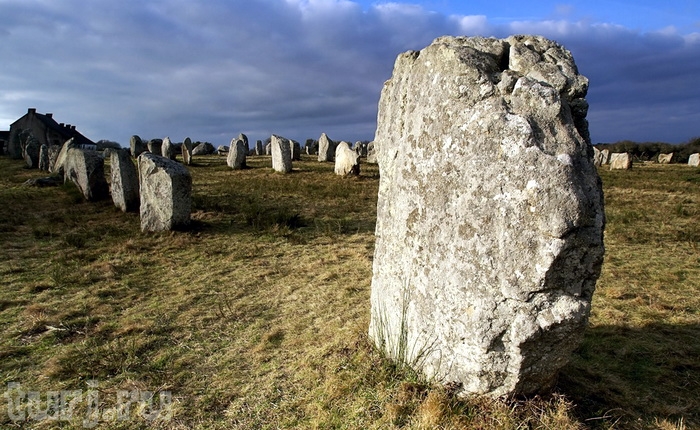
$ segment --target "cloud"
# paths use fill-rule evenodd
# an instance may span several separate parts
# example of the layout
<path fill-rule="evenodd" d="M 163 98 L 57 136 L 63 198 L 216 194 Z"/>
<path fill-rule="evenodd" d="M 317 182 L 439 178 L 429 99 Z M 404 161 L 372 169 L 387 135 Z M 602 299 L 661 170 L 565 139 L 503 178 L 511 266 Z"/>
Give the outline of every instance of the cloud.
<path fill-rule="evenodd" d="M 252 139 L 263 139 L 274 133 L 302 141 L 325 132 L 335 139 L 360 140 L 373 138 L 379 97 L 383 82 L 390 77 L 396 55 L 408 49 L 419 50 L 441 34 L 504 36 L 515 33 L 539 33 L 559 41 L 573 52 L 581 72 L 591 79 L 589 120 L 594 141 L 622 139 L 683 141 L 698 133 L 692 131 L 700 119 L 690 106 L 697 105 L 700 93 L 695 81 L 700 73 L 700 36 L 665 27 L 654 33 L 640 33 L 615 25 L 566 20 L 491 22 L 487 16 L 442 15 L 413 4 L 381 3 L 365 8 L 349 0 L 262 0 L 235 2 L 225 0 L 79 1 L 2 0 L 0 6 L 5 25 L 0 34 L 0 54 L 4 60 L 0 73 L 1 99 L 0 118 L 18 118 L 30 107 L 54 114 L 58 121 L 76 124 L 83 133 L 95 140 L 104 138 L 126 143 L 132 133 L 147 138 L 168 136 L 177 141 L 187 136 L 223 145 L 242 131 Z"/>

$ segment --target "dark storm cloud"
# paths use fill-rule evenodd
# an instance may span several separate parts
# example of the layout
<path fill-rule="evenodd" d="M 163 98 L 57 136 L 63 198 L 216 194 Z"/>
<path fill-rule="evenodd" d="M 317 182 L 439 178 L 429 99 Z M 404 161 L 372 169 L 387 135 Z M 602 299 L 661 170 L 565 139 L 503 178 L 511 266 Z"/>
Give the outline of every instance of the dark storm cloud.
<path fill-rule="evenodd" d="M 381 4 L 364 10 L 355 2 L 334 0 L 180 1 L 50 1 L 0 0 L 0 12 L 6 25 L 0 31 L 0 89 L 0 126 L 5 127 L 31 107 L 54 113 L 57 120 L 72 123 L 94 140 L 105 138 L 126 143 L 132 133 L 147 138 L 169 136 L 177 142 L 186 136 L 223 145 L 242 131 L 252 139 L 263 139 L 273 132 L 299 141 L 326 132 L 334 139 L 360 140 L 373 138 L 378 98 L 384 81 L 390 77 L 395 58 L 400 52 L 425 46 L 442 34 L 504 36 L 514 33 L 539 33 L 557 40 L 572 50 L 581 72 L 591 79 L 589 118 L 594 142 L 622 139 L 683 141 L 697 134 L 699 89 L 695 82 L 700 71 L 700 37 L 668 31 L 642 34 L 617 26 L 562 21 L 516 22 L 495 25 L 485 16 L 444 16 L 413 5 Z"/>

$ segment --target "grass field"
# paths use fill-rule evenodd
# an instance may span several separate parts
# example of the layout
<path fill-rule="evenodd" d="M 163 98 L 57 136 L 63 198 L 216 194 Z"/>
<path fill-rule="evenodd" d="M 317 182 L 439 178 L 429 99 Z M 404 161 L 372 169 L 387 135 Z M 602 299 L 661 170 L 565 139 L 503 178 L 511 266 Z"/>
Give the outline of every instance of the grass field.
<path fill-rule="evenodd" d="M 700 170 L 678 165 L 643 165 L 626 172 L 601 170 L 606 200 L 606 257 L 584 343 L 561 374 L 556 390 L 551 396 L 522 399 L 457 399 L 447 389 L 429 384 L 409 370 L 395 367 L 371 347 L 367 337 L 378 171 L 376 166 L 363 164 L 360 178 L 335 177 L 331 165 L 306 158 L 288 175 L 273 173 L 268 157 L 249 157 L 247 170 L 231 171 L 222 157 L 195 157 L 192 226 L 187 231 L 142 235 L 137 214 L 121 214 L 110 202 L 85 203 L 71 184 L 56 188 L 29 188 L 20 184 L 43 174 L 23 168 L 22 162 L 0 157 L 0 392 L 0 428 L 83 428 L 84 424 L 105 428 L 242 429 L 305 428 L 330 429 L 401 428 L 566 429 L 631 428 L 700 429 Z M 64 392 L 66 401 L 74 398 L 72 415 L 63 407 L 50 407 L 46 419 L 37 414 L 63 390 L 80 390 L 80 394 Z M 144 408 L 139 396 L 155 392 L 153 408 Z M 36 405 L 19 391 L 34 391 L 42 401 Z M 153 422 L 144 417 L 148 411 L 161 413 Z M 98 396 L 100 409 L 93 411 L 89 402 Z"/>

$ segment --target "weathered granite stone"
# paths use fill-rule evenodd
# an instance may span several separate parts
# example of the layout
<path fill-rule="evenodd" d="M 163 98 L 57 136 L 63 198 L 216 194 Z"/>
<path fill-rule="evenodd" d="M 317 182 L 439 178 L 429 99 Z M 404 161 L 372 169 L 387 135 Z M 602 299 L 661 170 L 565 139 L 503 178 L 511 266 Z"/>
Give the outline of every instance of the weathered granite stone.
<path fill-rule="evenodd" d="M 163 140 L 161 139 L 152 139 L 148 141 L 147 146 L 149 152 L 156 155 L 162 155 L 162 148 Z"/>
<path fill-rule="evenodd" d="M 27 139 L 23 148 L 23 157 L 26 163 L 29 168 L 38 168 L 39 164 L 40 149 L 41 145 L 40 145 L 38 140 L 33 136 L 29 136 Z"/>
<path fill-rule="evenodd" d="M 139 186 L 138 173 L 129 152 L 125 150 L 113 150 L 110 154 L 111 186 L 111 195 L 115 206 L 124 212 L 133 212 L 138 211 L 140 201 L 139 194 Z"/>
<path fill-rule="evenodd" d="M 272 146 L 271 142 L 265 145 L 265 155 L 272 155 Z"/>
<path fill-rule="evenodd" d="M 192 159 L 192 149 L 193 151 L 192 142 L 191 140 L 188 136 L 183 143 L 181 147 L 181 151 L 183 160 L 183 164 L 187 165 L 191 165 Z"/>
<path fill-rule="evenodd" d="M 658 163 L 663 164 L 670 164 L 672 160 L 674 153 L 670 153 L 666 154 L 659 154 L 658 157 Z"/>
<path fill-rule="evenodd" d="M 43 171 L 48 171 L 49 169 L 49 146 L 45 144 L 40 145 L 39 157 L 38 168 Z"/>
<path fill-rule="evenodd" d="M 603 151 L 596 149 L 598 148 L 593 147 L 593 162 L 595 166 L 599 167 L 603 165 L 605 160 L 603 159 L 607 158 L 605 153 L 603 153 Z"/>
<path fill-rule="evenodd" d="M 348 175 L 359 175 L 360 171 L 359 154 L 351 148 L 349 142 L 342 141 L 337 144 L 335 154 L 335 166 L 334 170 L 335 174 L 343 176 Z"/>
<path fill-rule="evenodd" d="M 136 158 L 144 151 L 148 150 L 148 145 L 142 141 L 142 139 L 137 135 L 132 135 L 130 139 L 130 155 Z"/>
<path fill-rule="evenodd" d="M 612 153 L 610 159 L 610 170 L 627 170 L 632 168 L 632 159 L 629 153 Z"/>
<path fill-rule="evenodd" d="M 264 149 L 262 140 L 256 140 L 255 151 L 255 155 L 259 156 L 264 155 Z"/>
<path fill-rule="evenodd" d="M 229 152 L 230 149 L 229 146 L 221 145 L 217 148 L 217 154 L 221 156 L 227 156 Z"/>
<path fill-rule="evenodd" d="M 188 225 L 190 220 L 192 202 L 191 198 L 192 178 L 186 167 L 179 163 L 164 157 L 145 152 L 138 159 L 138 167 L 140 186 L 140 215 L 142 231 L 165 231 Z"/>
<path fill-rule="evenodd" d="M 48 148 L 48 171 L 50 172 L 54 172 L 57 159 L 62 147 L 63 146 L 55 145 L 49 145 Z"/>
<path fill-rule="evenodd" d="M 688 165 L 694 167 L 700 167 L 700 153 L 694 153 L 689 156 Z"/>
<path fill-rule="evenodd" d="M 301 148 L 300 143 L 294 140 L 290 140 L 290 150 L 291 154 L 290 154 L 293 161 L 297 161 L 301 160 Z"/>
<path fill-rule="evenodd" d="M 109 187 L 104 174 L 104 160 L 97 151 L 79 149 L 71 146 L 66 153 L 65 161 L 63 165 L 64 171 L 64 182 L 70 181 L 74 183 L 88 201 L 95 201 L 109 199 Z"/>
<path fill-rule="evenodd" d="M 276 135 L 272 135 L 270 144 L 272 159 L 272 167 L 275 171 L 285 173 L 291 172 L 292 168 L 291 149 L 291 143 L 288 139 Z"/>
<path fill-rule="evenodd" d="M 372 141 L 367 144 L 367 149 L 366 162 L 372 164 L 377 164 L 377 154 L 376 150 L 375 143 L 376 142 Z"/>
<path fill-rule="evenodd" d="M 213 154 L 217 152 L 216 148 L 210 143 L 209 142 L 205 142 L 197 145 L 193 148 L 192 153 L 193 156 L 198 155 L 208 155 Z"/>
<path fill-rule="evenodd" d="M 50 173 L 56 173 L 63 177 L 65 172 L 65 161 L 67 156 L 68 150 L 74 148 L 78 148 L 74 138 L 71 138 L 63 144 L 57 155 L 53 164 L 53 169 L 50 165 Z"/>
<path fill-rule="evenodd" d="M 230 146 L 227 158 L 227 165 L 235 170 L 245 169 L 246 165 L 246 158 L 249 150 L 246 136 L 241 133 L 238 137 L 231 140 Z"/>
<path fill-rule="evenodd" d="M 421 51 L 400 54 L 381 94 L 375 142 L 380 170 L 375 251 L 372 280 L 370 337 L 389 356 L 412 366 L 431 378 L 460 387 L 462 394 L 474 393 L 494 396 L 547 390 L 582 339 L 603 257 L 604 216 L 601 183 L 592 161 L 592 150 L 583 108 L 588 79 L 578 74 L 572 55 L 557 43 L 535 36 L 517 36 L 503 39 L 441 37 Z"/>
<path fill-rule="evenodd" d="M 165 137 L 162 141 L 161 148 L 161 155 L 172 160 L 176 160 L 176 150 L 169 137 Z"/>
<path fill-rule="evenodd" d="M 322 133 L 319 139 L 318 148 L 318 162 L 334 162 L 335 150 L 337 144 L 332 140 L 324 133 Z"/>

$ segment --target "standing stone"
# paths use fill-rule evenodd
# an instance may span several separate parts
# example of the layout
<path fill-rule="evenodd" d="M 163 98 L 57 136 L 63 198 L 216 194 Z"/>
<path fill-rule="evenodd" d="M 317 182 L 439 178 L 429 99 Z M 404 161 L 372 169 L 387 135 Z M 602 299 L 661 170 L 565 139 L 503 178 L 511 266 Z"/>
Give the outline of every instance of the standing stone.
<path fill-rule="evenodd" d="M 264 155 L 264 149 L 262 140 L 256 140 L 255 151 L 255 155 L 259 156 Z"/>
<path fill-rule="evenodd" d="M 181 147 L 182 156 L 183 160 L 183 164 L 187 165 L 191 165 L 192 159 L 192 142 L 191 140 L 188 136 L 183 143 Z"/>
<path fill-rule="evenodd" d="M 45 144 L 40 145 L 39 157 L 38 168 L 43 171 L 48 171 L 49 169 L 49 146 Z"/>
<path fill-rule="evenodd" d="M 212 144 L 208 142 L 203 142 L 205 143 L 200 143 L 193 148 L 192 153 L 193 156 L 198 155 L 208 155 L 213 154 L 217 151 L 216 150 Z"/>
<path fill-rule="evenodd" d="M 319 139 L 318 158 L 318 162 L 334 162 L 335 150 L 337 144 L 332 140 L 323 132 Z"/>
<path fill-rule="evenodd" d="M 162 141 L 161 148 L 161 155 L 172 160 L 176 160 L 176 152 L 174 146 L 171 141 L 169 137 L 165 137 Z"/>
<path fill-rule="evenodd" d="M 188 170 L 182 164 L 164 157 L 145 152 L 138 159 L 138 167 L 140 186 L 140 215 L 142 231 L 165 231 L 190 224 L 190 218 L 192 202 L 191 197 L 192 179 Z"/>
<path fill-rule="evenodd" d="M 291 172 L 292 168 L 291 149 L 290 151 L 291 143 L 288 139 L 283 137 L 272 135 L 270 144 L 271 148 L 272 162 L 272 167 L 275 171 L 285 173 Z"/>
<path fill-rule="evenodd" d="M 139 205 L 139 187 L 138 174 L 129 152 L 126 150 L 113 150 L 110 154 L 111 186 L 111 195 L 115 206 L 124 212 L 133 212 L 138 211 Z"/>
<path fill-rule="evenodd" d="M 601 151 L 594 147 L 593 148 L 593 162 L 595 166 L 599 167 L 603 165 L 604 163 L 605 154 Z"/>
<path fill-rule="evenodd" d="M 60 176 L 65 176 L 65 163 L 67 156 L 68 151 L 73 148 L 77 148 L 77 144 L 74 139 L 75 138 L 71 138 L 63 144 L 56 157 L 53 167 L 50 171 L 52 173 L 56 173 Z"/>
<path fill-rule="evenodd" d="M 700 167 L 700 153 L 694 153 L 689 156 L 688 165 L 694 167 Z"/>
<path fill-rule="evenodd" d="M 659 154 L 658 157 L 658 163 L 663 164 L 670 164 L 672 160 L 674 153 L 671 153 L 667 154 Z"/>
<path fill-rule="evenodd" d="M 230 148 L 229 146 L 221 145 L 217 147 L 217 154 L 221 156 L 227 156 L 229 152 Z"/>
<path fill-rule="evenodd" d="M 334 170 L 336 175 L 344 176 L 347 175 L 359 175 L 360 171 L 359 154 L 351 148 L 349 142 L 342 141 L 336 146 L 335 157 L 335 166 Z"/>
<path fill-rule="evenodd" d="M 610 170 L 627 170 L 632 168 L 632 161 L 631 157 L 629 153 L 612 153 L 610 160 Z"/>
<path fill-rule="evenodd" d="M 366 162 L 372 164 L 377 164 L 377 154 L 374 141 L 372 141 L 367 144 L 367 149 Z"/>
<path fill-rule="evenodd" d="M 272 146 L 271 142 L 266 145 L 265 146 L 265 155 L 271 155 L 272 153 Z"/>
<path fill-rule="evenodd" d="M 59 154 L 62 147 L 58 145 L 48 145 L 48 171 L 53 173 L 55 169 L 55 165 Z"/>
<path fill-rule="evenodd" d="M 144 151 L 148 150 L 148 147 L 142 140 L 138 135 L 132 135 L 130 139 L 130 152 L 132 156 L 136 158 Z"/>
<path fill-rule="evenodd" d="M 23 149 L 23 156 L 28 167 L 33 169 L 34 168 L 38 168 L 39 164 L 40 148 L 41 146 L 38 141 L 34 136 L 30 135 L 26 140 Z"/>
<path fill-rule="evenodd" d="M 293 161 L 297 161 L 301 160 L 301 147 L 299 142 L 292 140 L 290 140 L 290 150 L 291 154 L 290 154 Z"/>
<path fill-rule="evenodd" d="M 148 151 L 155 155 L 162 155 L 162 150 L 161 152 L 163 141 L 162 139 L 150 139 L 147 145 Z"/>
<path fill-rule="evenodd" d="M 247 136 L 246 138 L 244 134 L 240 134 L 238 137 L 231 140 L 230 146 L 227 158 L 227 165 L 233 169 L 236 170 L 244 169 L 246 166 L 246 158 L 248 151 Z"/>
<path fill-rule="evenodd" d="M 88 201 L 97 201 L 109 198 L 109 187 L 106 180 L 104 172 L 104 160 L 97 151 L 85 150 L 78 148 L 72 147 L 67 150 L 64 165 L 64 182 L 70 181 L 74 183 Z"/>
<path fill-rule="evenodd" d="M 370 336 L 384 353 L 421 371 L 426 377 L 461 387 L 461 392 L 497 396 L 548 390 L 580 341 L 589 316 L 591 299 L 602 264 L 604 215 L 601 182 L 590 156 L 591 149 L 585 117 L 581 118 L 588 81 L 579 74 L 570 52 L 554 42 L 537 36 L 516 36 L 505 39 L 440 37 L 420 52 L 409 51 L 398 56 L 391 79 L 385 83 L 379 103 L 376 139 L 380 176 L 372 286 Z"/>

